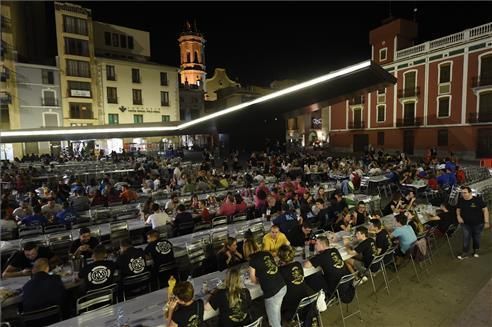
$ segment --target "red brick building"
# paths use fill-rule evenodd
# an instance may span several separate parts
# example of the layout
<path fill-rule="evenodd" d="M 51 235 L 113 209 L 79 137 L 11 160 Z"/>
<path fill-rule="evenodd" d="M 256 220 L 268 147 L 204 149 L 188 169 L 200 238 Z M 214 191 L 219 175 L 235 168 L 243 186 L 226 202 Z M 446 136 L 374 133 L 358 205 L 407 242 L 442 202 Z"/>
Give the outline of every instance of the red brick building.
<path fill-rule="evenodd" d="M 345 101 L 332 105 L 326 109 L 329 122 L 323 125 L 331 147 L 343 151 L 362 151 L 369 143 L 377 149 L 382 148 L 386 150 L 402 150 L 409 154 L 421 154 L 428 148 L 436 146 L 441 153 L 451 150 L 463 157 L 471 158 L 480 157 L 492 157 L 492 23 L 476 27 L 424 43 L 415 45 L 413 41 L 417 35 L 416 23 L 401 19 L 397 19 L 371 31 L 369 37 L 372 50 L 372 59 L 397 78 L 397 82 L 394 86 L 362 94 L 355 94 Z"/>

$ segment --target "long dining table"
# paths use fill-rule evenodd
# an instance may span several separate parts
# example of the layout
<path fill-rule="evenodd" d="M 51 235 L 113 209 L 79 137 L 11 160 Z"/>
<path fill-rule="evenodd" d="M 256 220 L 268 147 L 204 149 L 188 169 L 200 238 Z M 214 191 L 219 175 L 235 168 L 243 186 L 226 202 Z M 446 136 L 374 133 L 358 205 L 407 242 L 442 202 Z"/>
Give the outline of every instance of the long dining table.
<path fill-rule="evenodd" d="M 168 299 L 168 288 L 164 288 L 124 302 L 115 304 L 108 307 L 91 311 L 61 322 L 51 325 L 60 327 L 65 326 L 91 326 L 111 327 L 116 325 L 119 313 L 123 312 L 127 320 L 129 326 L 159 326 L 163 327 L 167 326 L 167 321 L 165 321 L 163 309 Z M 195 291 L 195 299 L 207 300 L 209 296 L 209 292 L 203 290 L 202 286 L 206 283 L 208 290 L 220 287 L 225 277 L 226 271 L 218 271 L 194 278 L 192 281 Z M 248 289 L 253 300 L 264 295 L 259 284 L 255 284 L 251 282 L 247 274 L 248 264 L 244 262 L 241 266 L 241 270 L 244 286 Z M 336 241 L 331 246 L 338 248 L 343 260 L 346 260 L 353 256 L 348 253 L 343 245 L 343 240 L 344 233 L 337 233 Z M 204 320 L 208 320 L 218 315 L 220 312 L 213 310 L 205 310 L 204 315 Z M 319 267 L 317 268 L 304 268 L 304 275 L 308 277 L 320 271 Z M 304 260 L 301 255 L 296 255 L 295 260 L 302 263 Z M 297 253 L 301 250 L 297 248 Z"/>
<path fill-rule="evenodd" d="M 210 236 L 217 232 L 226 231 L 228 235 L 240 239 L 242 239 L 244 231 L 252 225 L 259 224 L 263 224 L 263 228 L 266 230 L 270 227 L 272 223 L 261 217 L 250 220 L 246 220 L 231 224 L 220 226 L 210 229 L 167 239 L 173 244 L 175 258 L 187 255 L 186 246 L 191 243 L 196 239 L 202 239 L 207 236 Z M 23 276 L 21 277 L 14 277 L 0 280 L 0 288 L 8 289 L 12 291 L 19 291 L 30 278 L 29 276 Z M 19 303 L 22 301 L 22 294 L 20 293 L 5 299 L 0 306 L 4 307 Z M 62 279 L 67 289 L 78 286 L 78 284 L 74 282 L 73 278 L 67 277 Z M 148 245 L 146 243 L 136 246 L 140 248 L 144 248 Z"/>

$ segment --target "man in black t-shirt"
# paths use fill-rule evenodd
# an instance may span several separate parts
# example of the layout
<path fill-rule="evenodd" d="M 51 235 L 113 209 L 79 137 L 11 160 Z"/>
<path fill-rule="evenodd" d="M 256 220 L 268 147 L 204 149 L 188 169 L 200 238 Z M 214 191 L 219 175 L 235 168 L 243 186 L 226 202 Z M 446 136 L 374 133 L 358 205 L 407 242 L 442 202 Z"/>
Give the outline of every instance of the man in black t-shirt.
<path fill-rule="evenodd" d="M 28 242 L 23 246 L 23 250 L 15 253 L 8 262 L 6 267 L 2 274 L 2 277 L 5 278 L 23 276 L 27 276 L 31 275 L 31 271 L 35 261 L 39 258 L 45 258 L 49 260 L 51 266 L 61 263 L 60 258 L 54 255 L 48 247 L 38 246 L 36 242 Z"/>
<path fill-rule="evenodd" d="M 144 250 L 145 254 L 148 258 L 152 259 L 154 268 L 159 266 L 163 264 L 172 263 L 175 261 L 172 244 L 166 240 L 160 240 L 160 235 L 158 230 L 152 230 L 147 233 L 147 242 L 148 244 Z"/>
<path fill-rule="evenodd" d="M 315 247 L 318 254 L 303 263 L 305 268 L 317 267 L 321 267 L 326 285 L 323 285 L 324 290 L 328 298 L 332 295 L 342 277 L 350 273 L 338 250 L 335 248 L 329 248 L 329 240 L 324 236 L 319 236 L 316 241 Z M 340 291 L 344 294 L 343 297 L 349 297 L 352 291 L 345 289 Z M 317 292 L 317 287 L 313 287 Z"/>
<path fill-rule="evenodd" d="M 146 263 L 144 258 L 145 254 L 143 249 L 133 247 L 129 239 L 124 239 L 120 241 L 120 254 L 116 260 L 116 264 L 121 277 L 137 275 L 145 271 L 146 269 Z"/>
<path fill-rule="evenodd" d="M 83 267 L 78 275 L 79 279 L 83 280 L 84 284 L 83 287 L 85 290 L 89 290 L 101 288 L 111 285 L 114 281 L 114 274 L 116 269 L 116 265 L 113 261 L 107 260 L 107 251 L 103 245 L 99 245 L 94 248 L 92 256 L 94 262 Z"/>
<path fill-rule="evenodd" d="M 298 225 L 290 230 L 288 234 L 286 235 L 288 240 L 289 240 L 291 246 L 296 247 L 303 247 L 307 241 L 310 241 L 312 233 L 312 227 L 310 223 L 306 221 L 302 225 Z"/>
<path fill-rule="evenodd" d="M 282 301 L 286 293 L 287 288 L 273 257 L 270 252 L 264 251 L 255 252 L 250 258 L 249 267 L 249 275 L 252 283 L 259 283 L 261 287 L 265 301 L 265 307 L 270 325 L 273 327 L 281 327 L 281 307 Z"/>
<path fill-rule="evenodd" d="M 381 221 L 378 219 L 372 219 L 371 222 L 374 228 L 376 234 L 375 243 L 378 254 L 379 255 L 383 254 L 388 250 L 392 243 L 391 240 L 389 233 L 384 229 L 382 227 Z"/>
<path fill-rule="evenodd" d="M 99 243 L 97 238 L 91 236 L 91 232 L 89 228 L 84 227 L 79 230 L 79 239 L 73 241 L 69 252 L 73 255 L 78 256 L 82 255 L 87 258 L 91 256 L 93 250 Z"/>
<path fill-rule="evenodd" d="M 372 238 L 368 238 L 368 230 L 365 226 L 357 227 L 355 235 L 357 240 L 359 241 L 358 245 L 356 246 L 354 250 L 348 248 L 348 253 L 354 255 L 354 257 L 347 260 L 347 266 L 351 273 L 358 271 L 360 275 L 364 275 L 369 267 L 374 257 L 378 252 L 374 241 Z"/>
<path fill-rule="evenodd" d="M 355 220 L 354 222 L 355 226 L 364 225 L 367 219 L 367 211 L 366 204 L 362 201 L 360 201 L 357 206 L 357 208 L 355 214 Z"/>
<path fill-rule="evenodd" d="M 488 209 L 482 199 L 472 195 L 471 188 L 466 186 L 462 188 L 462 198 L 459 199 L 457 207 L 457 218 L 458 222 L 463 228 L 463 250 L 462 254 L 458 255 L 458 259 L 462 260 L 467 257 L 470 245 L 470 241 L 473 240 L 473 256 L 477 258 L 479 257 L 480 239 L 483 228 L 488 229 L 490 228 L 489 215 Z"/>
<path fill-rule="evenodd" d="M 42 309 L 53 305 L 57 305 L 63 307 L 66 299 L 66 291 L 63 283 L 59 276 L 55 274 L 51 275 L 49 273 L 49 266 L 48 259 L 44 258 L 39 258 L 34 262 L 32 278 L 23 286 L 23 293 L 22 302 L 24 312 Z"/>
<path fill-rule="evenodd" d="M 173 296 L 170 298 L 167 306 L 168 308 L 166 315 L 168 322 L 167 326 L 172 327 L 200 327 L 203 320 L 204 305 L 202 300 L 193 301 L 194 291 L 192 284 L 187 281 L 183 282 L 178 282 L 173 289 Z"/>

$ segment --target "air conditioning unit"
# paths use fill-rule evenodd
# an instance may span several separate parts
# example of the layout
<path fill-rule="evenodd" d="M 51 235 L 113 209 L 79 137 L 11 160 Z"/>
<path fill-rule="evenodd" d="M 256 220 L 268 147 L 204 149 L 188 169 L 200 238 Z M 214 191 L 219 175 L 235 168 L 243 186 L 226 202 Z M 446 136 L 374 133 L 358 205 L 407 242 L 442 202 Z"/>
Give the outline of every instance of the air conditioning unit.
<path fill-rule="evenodd" d="M 386 101 L 386 94 L 378 94 L 377 97 L 377 103 L 385 103 Z"/>
<path fill-rule="evenodd" d="M 450 85 L 451 87 L 450 83 L 445 83 L 443 84 L 439 84 L 439 95 L 445 94 L 449 94 L 450 92 Z"/>

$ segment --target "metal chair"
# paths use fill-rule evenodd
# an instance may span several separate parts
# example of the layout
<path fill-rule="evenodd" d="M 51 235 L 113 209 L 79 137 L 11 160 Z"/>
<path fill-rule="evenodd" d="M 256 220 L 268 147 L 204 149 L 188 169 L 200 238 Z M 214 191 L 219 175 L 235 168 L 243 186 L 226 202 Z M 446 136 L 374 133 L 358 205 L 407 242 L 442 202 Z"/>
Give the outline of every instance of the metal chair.
<path fill-rule="evenodd" d="M 21 326 L 26 327 L 30 326 L 30 323 L 36 322 L 35 323 L 36 326 L 43 324 L 47 325 L 53 323 L 58 322 L 62 320 L 62 315 L 60 306 L 54 305 L 38 310 L 26 312 L 21 312 L 20 317 Z"/>
<path fill-rule="evenodd" d="M 161 281 L 165 280 L 167 279 L 162 277 L 166 277 L 176 269 L 176 263 L 174 262 L 170 262 L 172 263 L 166 263 L 159 265 L 158 269 L 157 270 L 158 275 L 157 278 L 157 285 L 158 289 L 161 289 Z"/>
<path fill-rule="evenodd" d="M 117 283 L 112 283 L 114 284 L 107 285 L 107 286 L 95 289 L 91 289 L 87 290 L 87 294 L 89 294 L 101 291 L 102 290 L 111 290 L 113 295 L 113 303 L 118 303 L 118 291 L 119 287 Z"/>
<path fill-rule="evenodd" d="M 291 320 L 296 322 L 297 326 L 301 327 L 303 325 L 302 321 L 300 317 L 301 316 L 305 315 L 305 314 L 307 310 L 310 306 L 316 306 L 316 302 L 318 298 L 320 295 L 321 291 L 319 292 L 314 294 L 303 298 L 301 299 Z M 322 321 L 320 314 L 320 313 L 316 307 L 315 309 L 317 314 L 317 318 L 320 326 L 323 326 Z"/>
<path fill-rule="evenodd" d="M 78 315 L 82 312 L 85 313 L 93 310 L 98 309 L 104 308 L 113 305 L 113 289 L 99 289 L 77 299 L 76 304 L 76 315 Z"/>
<path fill-rule="evenodd" d="M 397 248 L 397 246 L 393 246 L 395 247 L 388 248 L 386 252 L 382 255 L 384 255 L 383 263 L 385 267 L 386 277 L 387 277 L 387 281 L 388 289 L 390 284 L 395 278 L 391 279 L 388 278 L 387 270 L 386 267 L 392 265 L 393 269 L 395 270 L 396 278 L 399 282 L 400 282 L 399 271 L 396 264 L 395 256 L 395 252 Z"/>
<path fill-rule="evenodd" d="M 354 297 L 356 300 L 357 309 L 348 315 L 344 315 L 342 304 L 342 298 L 341 300 L 340 290 L 341 286 L 346 285 L 346 284 L 351 285 L 357 276 L 357 272 L 352 273 L 354 274 L 349 274 L 342 277 L 338 283 L 333 295 L 329 298 L 331 299 L 336 296 L 336 301 L 338 303 L 342 318 L 342 322 L 344 327 L 346 326 L 345 321 L 346 320 L 355 315 L 358 315 L 360 320 L 363 321 L 361 313 L 360 305 L 357 293 L 357 288 L 354 287 Z M 348 314 L 348 307 L 349 303 L 346 303 L 346 310 Z M 329 306 L 333 305 L 335 302 L 329 302 Z M 352 301 L 353 303 L 353 298 Z"/>
<path fill-rule="evenodd" d="M 212 219 L 212 227 L 214 228 L 218 226 L 225 225 L 227 225 L 228 221 L 228 220 L 227 216 L 220 216 Z"/>
<path fill-rule="evenodd" d="M 110 241 L 111 243 L 113 248 L 118 248 L 119 246 L 119 241 L 123 239 L 127 239 L 131 236 L 130 235 L 128 227 L 128 223 L 125 221 L 123 221 L 119 222 L 109 223 L 110 231 Z"/>
<path fill-rule="evenodd" d="M 208 222 L 200 222 L 196 224 L 195 223 L 193 232 L 195 232 L 210 229 L 212 226 L 212 224 Z"/>
<path fill-rule="evenodd" d="M 387 279 L 384 263 L 384 260 L 385 254 L 384 254 L 377 256 L 373 257 L 373 259 L 368 268 L 373 290 L 376 297 L 377 298 L 376 286 L 375 285 L 374 279 L 378 274 L 382 274 L 384 281 L 385 285 L 385 289 L 387 290 L 388 295 L 390 295 L 389 286 Z"/>
<path fill-rule="evenodd" d="M 219 230 L 217 230 L 213 231 L 211 235 L 212 243 L 215 249 L 221 248 L 224 244 L 224 243 L 227 239 L 228 235 L 228 231 L 227 227 L 224 227 Z"/>
<path fill-rule="evenodd" d="M 123 290 L 123 298 L 126 302 L 128 292 L 131 291 L 132 298 L 141 295 L 151 292 L 151 275 L 149 271 L 132 276 L 127 276 L 123 278 L 121 282 Z"/>
<path fill-rule="evenodd" d="M 232 223 L 240 222 L 241 221 L 245 221 L 247 220 L 247 216 L 244 214 L 237 214 L 232 217 Z"/>
<path fill-rule="evenodd" d="M 200 265 L 202 261 L 206 258 L 204 249 L 205 245 L 201 242 L 196 242 L 188 245 L 186 247 L 187 252 L 188 256 L 188 261 L 191 267 L 191 272 Z"/>
<path fill-rule="evenodd" d="M 54 254 L 58 256 L 65 262 L 69 259 L 69 252 L 71 247 L 72 241 L 72 234 L 68 234 L 62 233 L 64 234 L 56 234 L 48 236 L 48 244 L 51 250 Z"/>
<path fill-rule="evenodd" d="M 194 225 L 195 225 L 193 221 L 189 221 L 191 222 L 182 223 L 178 224 L 177 227 L 177 234 L 180 235 L 184 235 L 192 233 L 194 229 Z"/>
<path fill-rule="evenodd" d="M 0 231 L 0 239 L 5 241 L 10 240 L 17 238 L 17 229 L 6 229 L 2 228 Z"/>
<path fill-rule="evenodd" d="M 101 232 L 100 228 L 93 228 L 95 229 L 91 229 L 91 237 L 92 237 L 96 238 L 100 243 L 101 239 Z"/>
<path fill-rule="evenodd" d="M 41 225 L 28 225 L 30 226 L 24 225 L 19 225 L 18 230 L 19 239 L 20 238 L 25 238 L 34 237 L 39 235 L 43 233 L 43 226 Z"/>
<path fill-rule="evenodd" d="M 451 242 L 451 241 L 456 234 L 460 226 L 458 225 L 450 225 L 444 234 L 446 238 L 448 246 L 449 246 L 450 253 L 453 259 L 456 258 L 455 256 Z"/>
<path fill-rule="evenodd" d="M 54 225 L 48 225 L 44 227 L 44 232 L 45 234 L 49 234 L 64 231 L 66 231 L 66 226 L 62 224 L 58 224 Z"/>
<path fill-rule="evenodd" d="M 242 326 L 245 327 L 261 327 L 262 325 L 263 320 L 263 316 L 260 316 L 259 318 L 250 324 Z"/>

